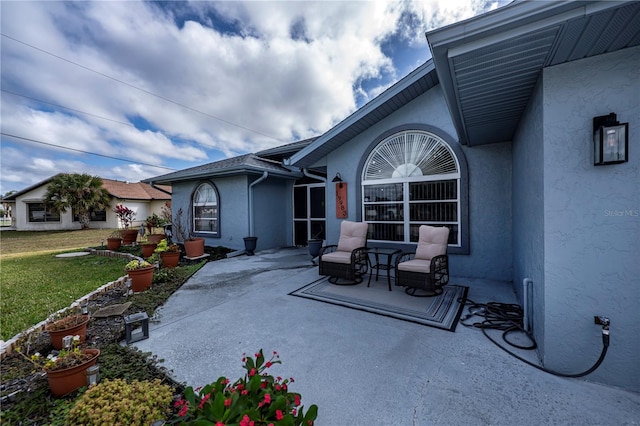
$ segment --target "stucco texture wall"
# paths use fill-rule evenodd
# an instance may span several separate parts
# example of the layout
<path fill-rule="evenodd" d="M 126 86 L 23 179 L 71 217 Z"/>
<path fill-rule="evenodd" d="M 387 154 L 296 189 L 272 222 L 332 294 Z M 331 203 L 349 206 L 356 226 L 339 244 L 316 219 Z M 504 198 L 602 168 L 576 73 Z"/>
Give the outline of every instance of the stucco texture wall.
<path fill-rule="evenodd" d="M 189 213 L 192 195 L 198 185 L 203 182 L 209 182 L 217 188 L 219 199 L 219 206 L 220 234 L 217 238 L 206 234 L 197 234 L 205 239 L 205 245 L 213 247 L 220 245 L 236 250 L 244 249 L 243 237 L 248 236 L 248 182 L 246 176 L 235 176 L 215 179 L 184 182 L 177 182 L 172 184 L 172 211 L 174 218 L 179 208 L 183 209 L 183 214 L 185 218 L 191 217 Z"/>
<path fill-rule="evenodd" d="M 257 250 L 261 250 L 265 248 L 282 247 L 291 246 L 293 241 L 293 234 L 292 225 L 293 221 L 292 192 L 293 181 L 276 178 L 270 177 L 254 186 L 254 232 L 257 239 Z"/>
<path fill-rule="evenodd" d="M 594 325 L 594 315 L 605 315 L 611 319 L 611 346 L 603 365 L 588 378 L 640 392 L 640 370 L 638 359 L 640 352 L 640 335 L 637 330 L 640 319 L 640 176 L 640 88 L 639 82 L 640 46 L 549 68 L 544 70 L 544 135 L 545 321 L 545 365 L 555 370 L 571 372 L 586 370 L 597 359 L 601 348 L 600 327 Z M 620 122 L 629 122 L 629 163 L 593 167 L 592 118 L 615 112 Z"/>
<path fill-rule="evenodd" d="M 468 164 L 469 186 L 469 216 L 470 254 L 450 254 L 451 275 L 461 277 L 472 277 L 511 281 L 512 277 L 511 252 L 511 153 L 510 144 L 497 144 L 471 148 L 461 147 Z M 338 171 L 348 186 L 348 220 L 362 221 L 361 202 L 361 183 L 362 162 L 371 149 L 392 129 L 410 124 L 422 124 L 433 128 L 438 135 L 453 143 L 458 141 L 440 86 L 437 86 L 332 152 L 327 158 L 327 176 L 331 179 Z M 342 219 L 336 219 L 334 188 L 330 181 L 327 186 L 327 244 L 336 244 L 339 236 L 339 225 Z M 414 249 L 416 245 L 398 248 Z"/>
<path fill-rule="evenodd" d="M 536 87 L 528 107 L 523 116 L 513 142 L 513 256 L 514 270 L 513 277 L 514 287 L 520 299 L 520 303 L 526 310 L 528 306 L 531 312 L 526 316 L 530 319 L 531 329 L 538 344 L 540 352 L 544 350 L 544 240 L 543 145 L 543 132 L 542 83 L 540 82 Z M 522 282 L 526 278 L 532 279 L 529 303 L 525 307 Z"/>

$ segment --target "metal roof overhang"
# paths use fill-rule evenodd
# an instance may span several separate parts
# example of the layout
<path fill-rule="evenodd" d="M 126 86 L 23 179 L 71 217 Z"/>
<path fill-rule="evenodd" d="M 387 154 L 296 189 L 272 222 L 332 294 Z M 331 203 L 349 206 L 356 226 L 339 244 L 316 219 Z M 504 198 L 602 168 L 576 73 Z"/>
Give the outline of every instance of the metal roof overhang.
<path fill-rule="evenodd" d="M 640 44 L 640 2 L 586 1 L 559 1 L 551 2 L 524 1 L 512 3 L 499 9 L 425 34 L 432 52 L 437 74 L 461 142 L 470 146 L 491 143 L 511 141 L 540 76 L 543 68 L 622 49 Z"/>
<path fill-rule="evenodd" d="M 342 144 L 353 138 L 419 96 L 423 94 L 438 84 L 437 78 L 432 60 L 429 60 L 348 117 L 339 123 L 296 154 L 285 160 L 284 164 L 304 168 L 310 167 Z"/>

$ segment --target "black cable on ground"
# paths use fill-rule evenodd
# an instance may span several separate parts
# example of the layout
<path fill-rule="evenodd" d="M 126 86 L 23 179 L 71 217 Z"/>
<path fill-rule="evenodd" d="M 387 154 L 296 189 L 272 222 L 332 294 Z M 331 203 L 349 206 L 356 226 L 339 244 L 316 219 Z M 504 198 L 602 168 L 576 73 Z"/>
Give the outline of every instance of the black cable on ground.
<path fill-rule="evenodd" d="M 479 304 L 468 299 L 465 303 L 468 307 L 468 314 L 461 318 L 460 323 L 467 327 L 479 328 L 488 339 L 498 347 L 519 360 L 537 369 L 560 377 L 577 378 L 585 376 L 596 370 L 602 363 L 606 355 L 609 344 L 609 323 L 607 318 L 604 323 L 598 323 L 604 326 L 602 331 L 603 347 L 600 356 L 594 365 L 586 371 L 574 374 L 570 374 L 559 372 L 545 368 L 530 361 L 510 351 L 494 339 L 487 333 L 486 329 L 503 330 L 502 337 L 505 342 L 509 345 L 519 349 L 530 350 L 537 348 L 537 344 L 532 334 L 523 328 L 523 312 L 521 307 L 516 304 L 507 304 L 495 302 L 490 302 L 486 304 Z M 518 345 L 509 340 L 507 336 L 517 332 L 523 333 L 532 341 L 531 345 L 526 346 Z M 483 317 L 482 321 L 469 324 L 464 322 L 475 316 Z"/>

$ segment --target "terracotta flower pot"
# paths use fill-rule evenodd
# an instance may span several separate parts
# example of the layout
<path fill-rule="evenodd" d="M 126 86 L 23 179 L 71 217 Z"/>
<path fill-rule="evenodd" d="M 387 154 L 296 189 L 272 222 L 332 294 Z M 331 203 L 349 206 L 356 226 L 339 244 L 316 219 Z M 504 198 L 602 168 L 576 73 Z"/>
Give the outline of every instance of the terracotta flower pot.
<path fill-rule="evenodd" d="M 76 366 L 64 369 L 52 371 L 46 371 L 48 382 L 52 395 L 56 397 L 61 397 L 70 393 L 79 388 L 87 385 L 86 370 L 90 367 L 96 364 L 101 351 L 98 349 L 84 349 L 82 352 L 86 354 L 90 354 L 95 355 L 90 360 Z"/>
<path fill-rule="evenodd" d="M 124 230 L 122 235 L 123 239 L 123 244 L 128 245 L 132 244 L 137 241 L 138 231 L 135 229 L 126 229 L 128 230 Z"/>
<path fill-rule="evenodd" d="M 179 262 L 180 256 L 180 252 L 161 252 L 160 255 L 162 262 L 163 267 L 168 268 L 170 268 L 177 267 Z"/>
<path fill-rule="evenodd" d="M 121 246 L 122 242 L 122 238 L 107 238 L 107 249 L 110 250 L 118 250 Z"/>
<path fill-rule="evenodd" d="M 194 239 L 185 240 L 184 243 L 185 252 L 185 256 L 189 258 L 196 258 L 202 256 L 204 253 L 204 242 L 205 244 L 204 238 L 192 238 Z"/>
<path fill-rule="evenodd" d="M 152 284 L 153 278 L 154 266 L 150 266 L 138 269 L 126 271 L 128 275 L 131 280 L 131 288 L 135 294 L 146 290 L 150 288 Z"/>
<path fill-rule="evenodd" d="M 148 242 L 153 243 L 158 243 L 163 239 L 167 237 L 163 234 L 151 234 L 147 236 L 147 238 Z"/>
<path fill-rule="evenodd" d="M 146 243 L 141 245 L 142 255 L 145 259 L 148 258 L 153 255 L 154 252 L 157 246 L 157 243 L 150 244 L 152 243 Z"/>
<path fill-rule="evenodd" d="M 58 350 L 62 349 L 62 343 L 63 337 L 69 335 L 73 336 L 78 335 L 80 336 L 80 343 L 84 342 L 86 337 L 87 325 L 89 321 L 89 315 L 83 315 L 81 316 L 70 316 L 54 322 L 46 326 L 45 329 L 50 335 L 52 347 Z"/>

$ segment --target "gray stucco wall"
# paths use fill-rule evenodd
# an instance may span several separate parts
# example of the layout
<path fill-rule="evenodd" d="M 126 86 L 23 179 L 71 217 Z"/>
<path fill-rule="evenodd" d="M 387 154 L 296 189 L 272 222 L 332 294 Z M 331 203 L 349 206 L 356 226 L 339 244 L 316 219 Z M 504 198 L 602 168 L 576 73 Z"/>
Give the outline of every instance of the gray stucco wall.
<path fill-rule="evenodd" d="M 258 238 L 257 243 L 257 250 L 261 250 L 265 248 L 282 247 L 291 246 L 293 241 L 292 191 L 293 181 L 270 177 L 254 186 L 254 206 L 255 234 Z"/>
<path fill-rule="evenodd" d="M 216 238 L 204 234 L 198 235 L 205 238 L 205 245 L 213 247 L 220 245 L 237 250 L 244 249 L 243 237 L 248 236 L 248 183 L 245 175 L 207 180 L 207 182 L 214 184 L 218 191 L 220 215 L 220 236 Z M 189 211 L 192 193 L 203 180 L 197 181 L 172 183 L 172 211 L 174 218 L 179 208 L 183 209 L 185 219 Z"/>
<path fill-rule="evenodd" d="M 205 181 L 214 184 L 218 191 L 220 215 L 220 236 L 216 238 L 201 234 L 197 235 L 205 238 L 205 245 L 214 247 L 220 245 L 236 250 L 244 250 L 244 237 L 249 236 L 249 188 L 250 184 L 260 178 L 260 175 L 243 176 L 237 176 L 187 182 L 173 183 L 172 209 L 174 217 L 178 209 L 182 206 L 184 213 L 188 212 L 193 192 L 199 184 Z M 256 250 L 262 250 L 268 248 L 290 246 L 293 240 L 292 235 L 292 199 L 291 190 L 293 181 L 269 176 L 265 179 L 253 186 L 254 236 L 258 237 Z"/>
<path fill-rule="evenodd" d="M 640 392 L 640 339 L 638 331 L 640 320 L 640 155 L 640 87 L 639 80 L 640 46 L 546 69 L 543 74 L 544 112 L 544 218 L 545 240 L 544 256 L 545 314 L 544 361 L 546 366 L 556 370 L 572 372 L 585 370 L 598 358 L 601 346 L 600 327 L 594 325 L 593 315 L 607 315 L 611 320 L 611 345 L 604 364 L 587 378 Z M 629 163 L 593 167 L 592 118 L 616 112 L 620 122 L 629 122 Z"/>
<path fill-rule="evenodd" d="M 508 281 L 512 280 L 511 247 L 511 153 L 510 144 L 498 144 L 471 148 L 462 147 L 468 165 L 469 181 L 470 254 L 450 255 L 451 274 L 456 276 L 486 278 Z M 457 144 L 457 136 L 439 85 L 394 113 L 332 152 L 327 158 L 327 176 L 331 179 L 338 171 L 348 185 L 348 220 L 361 221 L 360 161 L 387 131 L 396 127 L 414 123 L 427 125 L 438 129 L 438 133 Z M 327 244 L 337 244 L 341 219 L 335 218 L 335 206 L 334 185 L 330 181 L 327 185 Z"/>
<path fill-rule="evenodd" d="M 544 214 L 543 171 L 544 159 L 542 91 L 541 81 L 536 87 L 529 105 L 521 121 L 513 142 L 513 261 L 514 265 L 513 282 L 522 306 L 526 309 L 523 297 L 523 279 L 528 278 L 532 280 L 529 304 L 531 329 L 539 346 L 539 351 L 544 351 Z"/>

